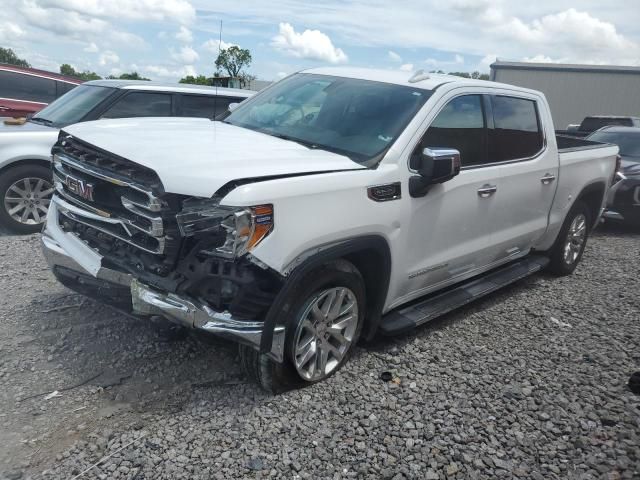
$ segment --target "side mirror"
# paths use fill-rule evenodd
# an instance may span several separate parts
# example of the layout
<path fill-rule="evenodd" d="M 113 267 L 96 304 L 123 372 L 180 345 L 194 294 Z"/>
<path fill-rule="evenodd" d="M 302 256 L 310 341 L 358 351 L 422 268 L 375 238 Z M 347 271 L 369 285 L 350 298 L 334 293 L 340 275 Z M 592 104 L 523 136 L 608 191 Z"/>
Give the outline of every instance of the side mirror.
<path fill-rule="evenodd" d="M 417 171 L 418 175 L 410 178 L 409 187 L 411 197 L 418 197 L 426 195 L 431 186 L 448 181 L 458 175 L 461 167 L 460 153 L 457 149 L 439 148 L 425 148 L 421 153 L 413 156 L 410 163 L 410 167 Z"/>
<path fill-rule="evenodd" d="M 239 105 L 239 103 L 235 102 L 234 103 L 230 103 L 228 106 L 228 110 L 229 112 L 233 112 Z"/>

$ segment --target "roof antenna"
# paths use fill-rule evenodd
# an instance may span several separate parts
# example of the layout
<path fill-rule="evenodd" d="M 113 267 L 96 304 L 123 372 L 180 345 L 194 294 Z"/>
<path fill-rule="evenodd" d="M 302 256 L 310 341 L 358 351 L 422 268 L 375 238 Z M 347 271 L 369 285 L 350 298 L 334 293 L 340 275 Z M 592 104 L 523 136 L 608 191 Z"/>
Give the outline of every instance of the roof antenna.
<path fill-rule="evenodd" d="M 416 83 L 421 81 L 430 79 L 430 75 L 429 74 L 424 72 L 425 71 L 421 69 L 417 71 L 416 71 L 408 81 L 410 83 Z"/>
<path fill-rule="evenodd" d="M 217 116 L 217 109 L 218 89 L 218 85 L 219 81 L 214 80 L 215 86 L 214 108 L 213 116 L 213 120 L 215 120 Z M 222 38 L 222 19 L 220 20 L 219 39 L 219 53 L 218 57 L 219 57 L 221 52 Z M 217 65 L 216 68 L 217 70 Z"/>

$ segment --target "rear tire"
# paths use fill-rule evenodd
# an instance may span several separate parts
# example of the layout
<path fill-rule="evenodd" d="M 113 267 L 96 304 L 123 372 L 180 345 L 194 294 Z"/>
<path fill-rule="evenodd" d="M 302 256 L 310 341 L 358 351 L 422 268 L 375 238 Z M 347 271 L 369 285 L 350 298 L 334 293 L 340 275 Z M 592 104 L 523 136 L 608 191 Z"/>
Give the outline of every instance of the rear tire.
<path fill-rule="evenodd" d="M 552 274 L 559 276 L 563 276 L 571 274 L 576 268 L 582 257 L 592 225 L 591 214 L 587 206 L 583 202 L 577 201 L 571 208 L 561 228 L 555 243 L 549 252 L 550 262 L 547 268 Z"/>
<path fill-rule="evenodd" d="M 366 301 L 364 280 L 355 266 L 346 260 L 334 260 L 311 272 L 298 283 L 298 287 L 293 289 L 281 310 L 279 323 L 286 325 L 285 358 L 281 364 L 247 346 L 240 345 L 240 359 L 247 376 L 269 392 L 277 393 L 313 384 L 325 380 L 337 372 L 345 364 L 359 338 L 363 326 Z"/>
<path fill-rule="evenodd" d="M 0 174 L 0 227 L 14 234 L 31 234 L 41 231 L 53 191 L 53 183 L 51 170 L 45 166 L 30 163 L 18 165 L 7 169 Z"/>

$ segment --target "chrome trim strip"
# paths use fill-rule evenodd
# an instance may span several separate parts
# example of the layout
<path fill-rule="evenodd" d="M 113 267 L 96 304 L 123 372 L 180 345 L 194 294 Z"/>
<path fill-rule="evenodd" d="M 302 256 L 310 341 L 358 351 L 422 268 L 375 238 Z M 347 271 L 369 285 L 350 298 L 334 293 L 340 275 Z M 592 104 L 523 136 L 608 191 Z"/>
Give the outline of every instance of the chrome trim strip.
<path fill-rule="evenodd" d="M 260 348 L 261 340 L 264 327 L 264 321 L 244 321 L 235 319 L 229 312 L 218 312 L 205 305 L 194 300 L 176 294 L 159 291 L 140 282 L 134 278 L 131 283 L 132 302 L 134 312 L 146 315 L 159 314 L 187 327 L 201 330 L 225 337 L 229 337 L 237 341 L 248 345 L 256 349 Z M 271 351 L 267 354 L 278 362 L 282 362 L 284 358 L 284 346 L 285 326 L 276 326 L 274 332 Z"/>
<path fill-rule="evenodd" d="M 64 189 L 63 182 L 54 174 L 54 186 L 58 194 L 62 196 L 66 200 L 73 203 L 94 213 L 104 218 L 112 218 L 110 213 L 96 208 L 68 195 Z"/>
<path fill-rule="evenodd" d="M 73 220 L 88 226 L 120 240 L 144 251 L 154 254 L 162 254 L 164 250 L 164 237 L 153 237 L 158 243 L 158 250 L 153 250 L 145 247 L 121 235 L 119 235 L 109 230 L 83 220 L 84 219 L 116 225 L 120 225 L 131 237 L 132 234 L 128 227 L 133 227 L 143 232 L 148 234 L 147 231 L 129 221 L 111 218 L 106 218 L 77 207 L 58 197 L 54 196 L 51 201 L 57 204 L 60 213 Z"/>
<path fill-rule="evenodd" d="M 128 187 L 144 194 L 149 198 L 149 204 L 146 208 L 152 211 L 156 212 L 161 210 L 162 206 L 161 200 L 153 194 L 153 192 L 143 186 L 125 179 L 118 178 L 108 175 L 89 165 L 85 165 L 77 162 L 66 155 L 57 153 L 52 156 L 56 168 L 61 167 L 61 171 L 66 174 L 64 171 L 64 164 L 81 171 L 86 174 L 90 175 L 113 184 L 124 187 Z"/>

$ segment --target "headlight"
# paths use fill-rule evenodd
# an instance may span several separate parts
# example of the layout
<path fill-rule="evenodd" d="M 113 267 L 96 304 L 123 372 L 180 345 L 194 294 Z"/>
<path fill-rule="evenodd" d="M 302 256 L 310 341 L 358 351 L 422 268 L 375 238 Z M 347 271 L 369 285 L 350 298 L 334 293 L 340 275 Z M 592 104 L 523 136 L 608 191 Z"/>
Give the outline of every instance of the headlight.
<path fill-rule="evenodd" d="M 270 233 L 273 227 L 273 205 L 263 205 L 251 207 L 233 207 L 217 205 L 213 200 L 190 200 L 184 203 L 184 209 L 176 216 L 181 234 L 186 237 L 208 232 L 224 232 L 226 237 L 223 245 L 215 249 L 219 255 L 231 258 L 242 256 L 251 250 Z"/>

